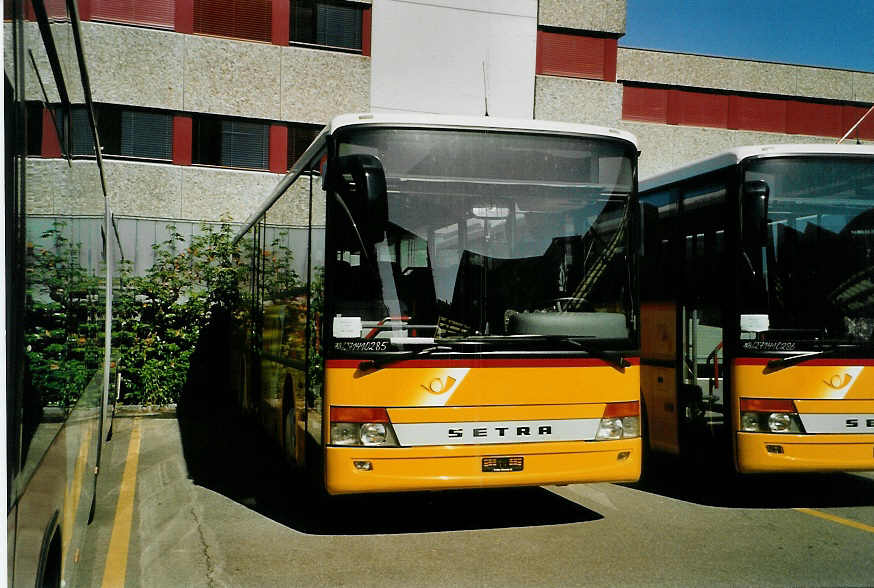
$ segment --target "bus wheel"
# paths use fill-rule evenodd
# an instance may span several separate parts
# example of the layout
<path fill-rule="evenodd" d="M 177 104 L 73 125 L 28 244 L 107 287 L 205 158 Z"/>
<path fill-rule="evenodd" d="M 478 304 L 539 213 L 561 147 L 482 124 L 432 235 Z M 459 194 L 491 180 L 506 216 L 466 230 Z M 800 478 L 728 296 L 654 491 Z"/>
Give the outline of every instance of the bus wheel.
<path fill-rule="evenodd" d="M 61 544 L 61 536 L 58 528 L 55 532 L 50 544 L 46 558 L 42 565 L 42 572 L 38 581 L 37 586 L 44 588 L 59 588 L 61 584 L 62 553 Z"/>

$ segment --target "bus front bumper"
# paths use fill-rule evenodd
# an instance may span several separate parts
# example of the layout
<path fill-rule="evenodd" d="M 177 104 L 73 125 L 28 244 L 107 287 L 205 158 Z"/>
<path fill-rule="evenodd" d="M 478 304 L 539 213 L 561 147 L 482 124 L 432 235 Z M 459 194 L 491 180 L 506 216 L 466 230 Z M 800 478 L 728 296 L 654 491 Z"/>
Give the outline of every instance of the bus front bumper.
<path fill-rule="evenodd" d="M 814 434 L 798 435 L 755 433 L 737 433 L 737 464 L 739 473 L 802 472 L 852 471 L 874 470 L 874 434 Z"/>
<path fill-rule="evenodd" d="M 432 490 L 600 482 L 633 482 L 639 479 L 641 467 L 641 438 L 613 441 L 544 443 L 517 445 L 469 445 L 403 448 L 327 447 L 325 458 L 326 490 L 332 494 Z M 484 471 L 484 458 L 523 457 L 521 471 Z"/>

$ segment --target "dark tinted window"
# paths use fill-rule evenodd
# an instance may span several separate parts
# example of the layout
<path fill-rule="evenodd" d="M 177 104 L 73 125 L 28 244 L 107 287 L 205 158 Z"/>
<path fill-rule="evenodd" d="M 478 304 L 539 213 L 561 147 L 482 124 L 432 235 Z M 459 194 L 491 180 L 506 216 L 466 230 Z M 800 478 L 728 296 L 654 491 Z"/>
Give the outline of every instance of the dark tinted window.
<path fill-rule="evenodd" d="M 321 127 L 317 125 L 298 124 L 289 125 L 288 138 L 288 168 L 290 168 L 293 164 L 303 153 L 319 133 Z"/>
<path fill-rule="evenodd" d="M 299 2 L 293 2 L 291 9 L 291 41 L 296 42 L 359 50 L 362 46 L 362 16 L 363 8 L 359 5 L 342 2 L 328 2 L 316 0 L 304 0 Z"/>
<path fill-rule="evenodd" d="M 199 116 L 193 118 L 193 163 L 200 164 L 261 169 L 268 169 L 269 141 L 269 126 L 265 123 L 206 116 Z"/>
<path fill-rule="evenodd" d="M 95 105 L 95 117 L 104 156 L 118 156 L 169 160 L 172 156 L 172 115 L 161 112 L 124 108 L 108 105 Z M 72 155 L 94 155 L 94 151 L 86 106 L 74 106 L 72 112 Z"/>

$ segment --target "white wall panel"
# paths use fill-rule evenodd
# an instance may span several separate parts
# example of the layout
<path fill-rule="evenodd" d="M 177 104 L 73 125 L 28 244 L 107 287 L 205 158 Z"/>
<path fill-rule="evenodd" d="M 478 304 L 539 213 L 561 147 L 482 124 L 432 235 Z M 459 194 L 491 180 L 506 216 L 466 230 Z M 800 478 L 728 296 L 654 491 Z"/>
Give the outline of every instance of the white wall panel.
<path fill-rule="evenodd" d="M 371 88 L 371 105 L 374 110 L 395 110 L 474 115 L 484 115 L 487 94 L 489 115 L 532 119 L 534 100 L 534 76 L 536 49 L 537 0 L 484 0 L 474 4 L 461 0 L 427 0 L 412 2 L 404 0 L 375 0 L 373 4 Z"/>

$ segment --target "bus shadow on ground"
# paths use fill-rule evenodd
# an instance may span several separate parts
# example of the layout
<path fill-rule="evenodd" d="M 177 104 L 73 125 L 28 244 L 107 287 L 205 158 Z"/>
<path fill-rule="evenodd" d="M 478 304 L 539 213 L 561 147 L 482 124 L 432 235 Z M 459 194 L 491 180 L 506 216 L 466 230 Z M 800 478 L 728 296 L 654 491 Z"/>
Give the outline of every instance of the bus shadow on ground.
<path fill-rule="evenodd" d="M 418 533 L 458 530 L 476 530 L 578 523 L 602 519 L 601 515 L 539 487 L 464 490 L 342 496 L 327 496 L 315 483 L 313 475 L 289 466 L 269 439 L 252 424 L 224 415 L 188 415 L 180 409 L 179 420 L 184 455 L 190 476 L 195 483 L 221 494 L 299 532 L 317 535 L 350 535 Z"/>
<path fill-rule="evenodd" d="M 826 508 L 874 506 L 874 476 L 849 473 L 797 473 L 775 474 L 737 474 L 730 465 L 719 460 L 707 462 L 700 457 L 681 460 L 660 457 L 655 459 L 641 481 L 625 486 L 646 492 L 708 506 L 736 508 Z"/>

